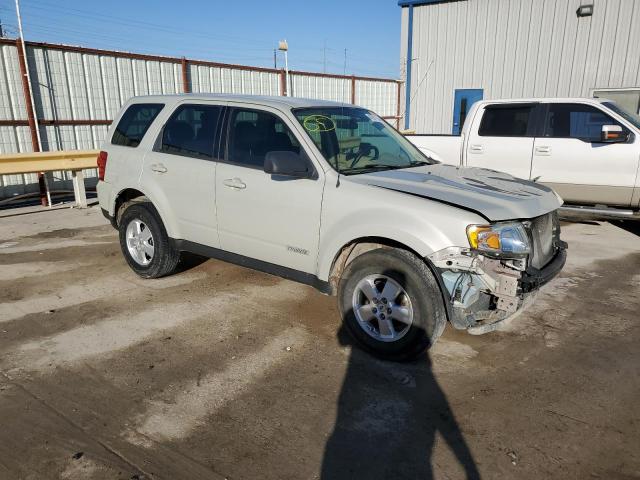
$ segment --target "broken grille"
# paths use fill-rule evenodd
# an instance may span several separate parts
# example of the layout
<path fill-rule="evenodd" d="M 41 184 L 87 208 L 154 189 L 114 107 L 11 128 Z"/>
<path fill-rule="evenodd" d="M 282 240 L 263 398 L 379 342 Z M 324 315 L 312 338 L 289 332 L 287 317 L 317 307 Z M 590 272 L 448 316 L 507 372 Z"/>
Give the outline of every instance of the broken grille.
<path fill-rule="evenodd" d="M 529 229 L 529 233 L 531 237 L 532 249 L 532 253 L 530 263 L 534 268 L 541 269 L 552 260 L 556 252 L 560 229 L 557 212 L 555 211 L 535 218 L 530 222 Z"/>

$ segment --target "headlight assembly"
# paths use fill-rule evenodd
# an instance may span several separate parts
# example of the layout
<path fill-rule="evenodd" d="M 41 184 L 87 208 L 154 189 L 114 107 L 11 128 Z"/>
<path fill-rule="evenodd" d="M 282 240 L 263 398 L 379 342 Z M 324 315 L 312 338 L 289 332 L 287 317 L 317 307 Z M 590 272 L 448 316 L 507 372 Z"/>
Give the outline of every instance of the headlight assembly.
<path fill-rule="evenodd" d="M 469 225 L 467 228 L 467 235 L 471 248 L 483 253 L 504 257 L 521 257 L 529 254 L 531 250 L 527 233 L 524 227 L 521 223 L 514 222 L 512 223 L 502 223 L 491 225 Z"/>

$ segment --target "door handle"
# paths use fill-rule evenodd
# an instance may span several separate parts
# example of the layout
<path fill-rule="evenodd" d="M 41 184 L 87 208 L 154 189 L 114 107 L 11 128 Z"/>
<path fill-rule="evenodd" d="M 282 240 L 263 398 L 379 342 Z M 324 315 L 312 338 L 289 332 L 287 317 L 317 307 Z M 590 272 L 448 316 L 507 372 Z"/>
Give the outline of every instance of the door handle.
<path fill-rule="evenodd" d="M 165 173 L 168 171 L 166 167 L 162 164 L 161 163 L 159 164 L 152 164 L 151 166 L 151 170 L 158 173 Z"/>
<path fill-rule="evenodd" d="M 540 145 L 542 146 L 536 146 L 535 151 L 536 154 L 539 155 L 550 155 L 552 150 L 550 146 L 544 146 Z"/>
<path fill-rule="evenodd" d="M 483 152 L 483 146 L 479 144 L 473 144 L 472 146 L 471 144 L 469 149 L 471 153 L 474 153 L 479 154 Z"/>
<path fill-rule="evenodd" d="M 246 188 L 246 184 L 240 179 L 236 177 L 237 178 L 223 180 L 223 184 L 228 187 L 235 189 L 244 189 Z"/>

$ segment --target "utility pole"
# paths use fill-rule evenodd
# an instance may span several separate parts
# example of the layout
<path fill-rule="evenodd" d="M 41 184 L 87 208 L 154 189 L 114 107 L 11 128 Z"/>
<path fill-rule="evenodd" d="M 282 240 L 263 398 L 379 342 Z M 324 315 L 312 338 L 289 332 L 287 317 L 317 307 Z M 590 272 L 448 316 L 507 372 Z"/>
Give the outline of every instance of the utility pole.
<path fill-rule="evenodd" d="M 277 50 L 275 49 L 273 49 L 273 55 L 274 65 L 274 69 L 277 69 Z"/>
<path fill-rule="evenodd" d="M 324 40 L 323 51 L 323 73 L 326 73 L 326 39 Z"/>
<path fill-rule="evenodd" d="M 344 62 L 343 75 L 346 76 L 347 60 L 347 48 L 345 48 L 344 51 Z"/>
<path fill-rule="evenodd" d="M 285 96 L 291 96 L 290 89 L 289 71 L 288 66 L 288 45 L 286 40 L 279 42 L 279 50 L 284 52 L 285 62 L 286 87 Z"/>
<path fill-rule="evenodd" d="M 2 22 L 0 18 L 0 38 L 4 38 L 4 33 L 2 25 Z"/>
<path fill-rule="evenodd" d="M 28 65 L 28 60 L 22 25 L 22 19 L 20 11 L 19 0 L 15 0 L 16 11 L 21 49 L 21 53 L 24 60 L 23 86 L 25 87 L 25 99 L 28 103 L 27 107 L 27 111 L 29 118 L 30 127 L 35 131 L 36 141 L 33 146 L 33 150 L 37 152 L 42 152 L 42 142 L 39 129 L 39 124 L 36 112 L 35 105 L 33 98 L 33 90 Z M 51 197 L 46 176 L 43 172 L 39 172 L 38 175 L 42 196 L 43 185 L 46 194 L 46 202 L 51 208 Z M 42 199 L 43 205 L 45 201 L 43 197 Z"/>

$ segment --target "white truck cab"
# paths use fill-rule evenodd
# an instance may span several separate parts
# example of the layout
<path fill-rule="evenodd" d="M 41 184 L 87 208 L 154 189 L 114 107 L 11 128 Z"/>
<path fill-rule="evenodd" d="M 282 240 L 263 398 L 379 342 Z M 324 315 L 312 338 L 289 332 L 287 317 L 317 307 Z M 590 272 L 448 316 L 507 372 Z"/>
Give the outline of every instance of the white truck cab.
<path fill-rule="evenodd" d="M 550 186 L 565 200 L 565 211 L 598 214 L 603 217 L 637 218 L 640 204 L 640 116 L 627 112 L 610 100 L 594 98 L 540 98 L 533 99 L 487 100 L 474 103 L 466 119 L 460 136 L 436 135 L 408 135 L 409 139 L 427 155 L 448 164 L 488 168 L 509 173 L 519 178 L 528 179 Z"/>
<path fill-rule="evenodd" d="M 98 159 L 99 172 L 98 195 L 103 213 L 119 231 L 122 252 L 130 267 L 142 277 L 152 278 L 170 274 L 176 269 L 182 250 L 217 258 L 315 286 L 324 293 L 336 295 L 346 327 L 363 347 L 380 356 L 396 360 L 414 357 L 435 342 L 448 320 L 455 327 L 480 333 L 491 329 L 523 308 L 533 292 L 559 272 L 567 258 L 557 218 L 560 199 L 547 187 L 488 170 L 447 166 L 429 159 L 375 113 L 353 105 L 293 98 L 219 95 L 138 96 L 127 103 L 113 123 Z"/>

